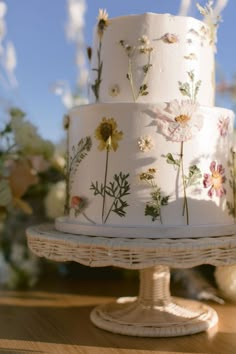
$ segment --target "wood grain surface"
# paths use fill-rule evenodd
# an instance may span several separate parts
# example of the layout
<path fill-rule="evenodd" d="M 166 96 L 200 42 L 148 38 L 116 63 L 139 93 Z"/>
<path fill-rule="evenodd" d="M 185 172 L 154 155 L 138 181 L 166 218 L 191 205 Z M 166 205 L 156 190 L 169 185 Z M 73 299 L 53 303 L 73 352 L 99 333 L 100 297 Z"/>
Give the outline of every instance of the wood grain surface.
<path fill-rule="evenodd" d="M 135 280 L 104 280 L 60 279 L 50 276 L 49 280 L 45 279 L 32 291 L 14 291 L 0 290 L 0 354 L 19 353 L 41 353 L 70 354 L 74 353 L 89 354 L 149 354 L 153 353 L 162 354 L 205 354 L 209 353 L 216 354 L 236 354 L 236 304 L 217 305 L 209 303 L 216 310 L 219 316 L 219 326 L 206 333 L 202 333 L 189 336 L 173 338 L 139 338 L 117 335 L 98 329 L 90 322 L 89 317 L 90 312 L 95 305 L 109 302 L 120 296 L 132 296 L 136 294 L 138 285 Z"/>

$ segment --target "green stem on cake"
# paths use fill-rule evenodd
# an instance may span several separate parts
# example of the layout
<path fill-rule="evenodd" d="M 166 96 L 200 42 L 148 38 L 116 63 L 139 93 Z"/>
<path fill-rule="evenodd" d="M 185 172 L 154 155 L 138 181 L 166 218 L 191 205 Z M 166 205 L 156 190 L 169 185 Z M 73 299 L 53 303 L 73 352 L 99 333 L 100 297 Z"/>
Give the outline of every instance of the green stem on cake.
<path fill-rule="evenodd" d="M 84 213 L 86 212 L 82 212 L 82 214 L 85 218 L 85 219 L 93 224 L 97 224 Z"/>
<path fill-rule="evenodd" d="M 141 85 L 139 89 L 139 92 L 136 100 L 138 99 L 140 95 L 144 96 L 148 94 L 147 88 L 148 88 L 147 82 L 148 74 L 151 66 L 151 51 L 149 51 L 148 54 L 148 61 L 146 65 L 144 65 L 143 70 L 145 74 Z"/>
<path fill-rule="evenodd" d="M 140 86 L 137 95 L 135 92 L 135 87 L 133 75 L 132 64 L 132 58 L 130 55 L 128 58 L 128 73 L 127 77 L 130 82 L 131 89 L 134 102 L 136 102 L 140 96 L 144 96 L 148 94 L 147 87 L 148 89 L 147 83 L 147 79 L 149 70 L 151 66 L 151 52 L 148 52 L 148 61 L 146 65 L 144 65 L 143 69 L 144 73 L 144 77 L 142 82 Z M 133 52 L 132 57 L 134 54 Z"/>
<path fill-rule="evenodd" d="M 154 183 L 151 179 L 151 184 L 153 191 L 156 191 L 157 187 L 156 183 Z M 159 213 L 160 223 L 163 224 L 162 219 L 161 211 L 161 207 L 160 206 Z"/>
<path fill-rule="evenodd" d="M 115 197 L 112 203 L 107 215 L 105 219 L 104 224 L 105 224 L 112 210 L 114 205 L 115 205 L 115 202 L 119 199 L 119 195 L 115 196 Z"/>
<path fill-rule="evenodd" d="M 183 153 L 184 148 L 184 144 L 185 143 L 181 142 L 180 163 L 181 171 L 183 187 L 184 197 L 183 212 L 182 214 L 184 217 L 185 213 L 185 209 L 186 211 L 186 220 L 188 226 L 189 224 L 189 218 L 188 203 L 186 191 L 186 185 L 184 173 Z"/>
<path fill-rule="evenodd" d="M 135 93 L 134 83 L 133 79 L 132 66 L 132 60 L 130 56 L 128 59 L 128 73 L 127 77 L 129 81 L 131 86 L 132 94 L 134 102 L 136 102 L 137 99 Z"/>
<path fill-rule="evenodd" d="M 107 147 L 106 152 L 106 160 L 105 173 L 104 180 L 103 193 L 103 197 L 102 214 L 102 223 L 104 223 L 106 222 L 106 219 L 105 222 L 104 221 L 105 204 L 106 200 L 106 195 L 107 179 L 108 168 L 109 152 L 109 147 Z"/>
<path fill-rule="evenodd" d="M 95 69 L 92 70 L 97 72 L 97 77 L 94 83 L 91 87 L 96 99 L 96 103 L 97 102 L 99 101 L 99 97 L 100 85 L 102 81 L 101 77 L 102 77 L 103 62 L 101 60 L 101 53 L 102 45 L 102 41 L 100 38 L 99 42 L 99 46 L 97 52 L 98 63 L 98 67 Z"/>

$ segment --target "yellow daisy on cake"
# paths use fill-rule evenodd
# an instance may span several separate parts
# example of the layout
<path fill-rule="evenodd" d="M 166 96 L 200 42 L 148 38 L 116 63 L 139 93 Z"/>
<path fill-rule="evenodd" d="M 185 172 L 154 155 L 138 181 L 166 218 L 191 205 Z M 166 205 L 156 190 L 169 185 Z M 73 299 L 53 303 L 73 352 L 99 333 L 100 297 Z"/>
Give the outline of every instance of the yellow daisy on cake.
<path fill-rule="evenodd" d="M 115 151 L 117 150 L 119 145 L 118 143 L 123 137 L 123 132 L 117 130 L 117 124 L 114 118 L 109 118 L 103 117 L 102 121 L 99 125 L 95 131 L 95 136 L 100 143 L 98 147 L 99 150 L 102 151 L 106 149 L 109 151 L 111 150 Z"/>

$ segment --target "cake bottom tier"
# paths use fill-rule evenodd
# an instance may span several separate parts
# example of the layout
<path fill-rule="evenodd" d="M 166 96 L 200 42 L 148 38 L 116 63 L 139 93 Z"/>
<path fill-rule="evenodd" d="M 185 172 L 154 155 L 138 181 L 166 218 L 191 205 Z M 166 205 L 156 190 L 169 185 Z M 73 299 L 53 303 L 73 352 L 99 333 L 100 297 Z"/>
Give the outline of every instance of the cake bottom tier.
<path fill-rule="evenodd" d="M 131 103 L 93 104 L 75 108 L 69 113 L 70 121 L 68 134 L 69 150 L 67 180 L 66 217 L 56 220 L 56 227 L 62 231 L 92 235 L 125 235 L 130 236 L 134 232 L 145 237 L 158 237 L 162 234 L 174 233 L 176 228 L 189 237 L 189 230 L 198 230 L 195 237 L 221 235 L 234 233 L 235 199 L 234 165 L 235 159 L 233 148 L 234 115 L 232 111 L 222 108 L 213 108 L 196 106 L 188 100 L 156 104 Z"/>

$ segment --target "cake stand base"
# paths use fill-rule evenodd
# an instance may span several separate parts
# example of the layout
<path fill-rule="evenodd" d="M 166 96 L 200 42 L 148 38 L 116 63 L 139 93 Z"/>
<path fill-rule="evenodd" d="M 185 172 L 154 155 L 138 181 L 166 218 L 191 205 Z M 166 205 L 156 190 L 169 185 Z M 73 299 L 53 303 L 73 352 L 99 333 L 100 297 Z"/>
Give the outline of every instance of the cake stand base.
<path fill-rule="evenodd" d="M 196 301 L 171 297 L 169 292 L 170 272 L 168 267 L 164 266 L 156 266 L 151 268 L 145 269 L 140 271 L 140 290 L 138 298 L 119 298 L 116 302 L 103 305 L 96 307 L 91 313 L 90 319 L 97 327 L 111 332 L 125 335 L 145 337 L 170 337 L 188 335 L 204 331 L 216 325 L 218 321 L 217 313 L 213 309 L 206 305 Z"/>

